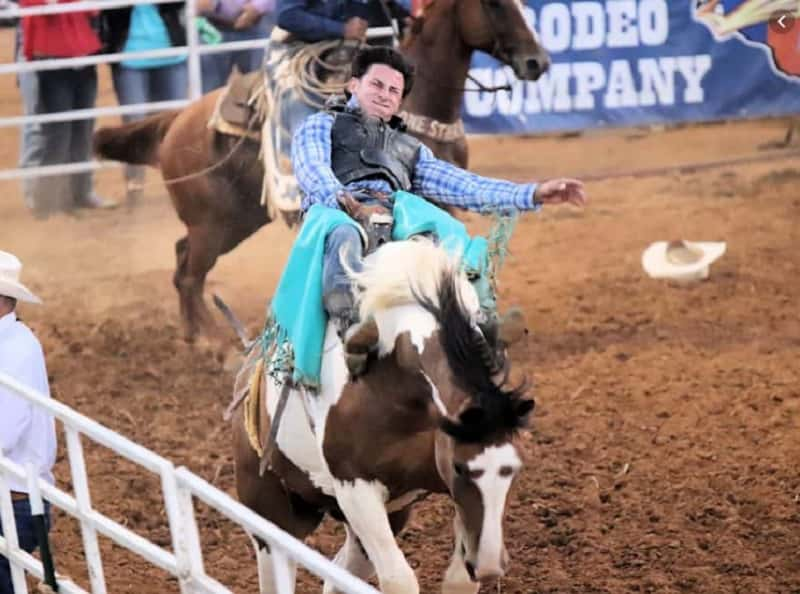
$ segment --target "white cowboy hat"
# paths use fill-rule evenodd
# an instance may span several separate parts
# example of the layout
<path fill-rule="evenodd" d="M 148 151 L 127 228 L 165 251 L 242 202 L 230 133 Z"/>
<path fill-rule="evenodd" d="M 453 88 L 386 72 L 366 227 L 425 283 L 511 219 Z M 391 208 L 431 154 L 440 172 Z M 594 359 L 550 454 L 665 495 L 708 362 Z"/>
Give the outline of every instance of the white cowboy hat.
<path fill-rule="evenodd" d="M 699 280 L 708 278 L 710 264 L 723 255 L 726 249 L 726 242 L 693 242 L 681 240 L 662 241 L 651 244 L 642 254 L 642 265 L 647 274 L 653 278 L 661 278 L 682 281 Z"/>
<path fill-rule="evenodd" d="M 27 288 L 19 282 L 22 266 L 20 260 L 11 253 L 0 251 L 0 296 L 10 297 L 20 301 L 32 303 L 41 303 L 41 300 Z"/>

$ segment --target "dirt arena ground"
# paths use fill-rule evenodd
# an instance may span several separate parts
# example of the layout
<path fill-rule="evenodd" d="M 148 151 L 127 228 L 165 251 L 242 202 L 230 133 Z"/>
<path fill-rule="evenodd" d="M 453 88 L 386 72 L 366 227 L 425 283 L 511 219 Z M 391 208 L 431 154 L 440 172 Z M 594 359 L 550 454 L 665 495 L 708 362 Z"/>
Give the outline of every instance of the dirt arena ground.
<path fill-rule="evenodd" d="M 588 183 L 591 205 L 583 212 L 558 207 L 523 219 L 511 243 L 513 255 L 502 275 L 501 301 L 525 308 L 533 333 L 513 354 L 514 363 L 534 380 L 537 405 L 531 429 L 519 441 L 527 465 L 514 490 L 507 516 L 507 542 L 513 563 L 496 591 L 510 594 L 653 592 L 800 594 L 800 365 L 800 327 L 797 292 L 800 287 L 800 168 L 796 156 L 752 164 Z M 139 208 L 36 221 L 24 209 L 17 183 L 3 182 L 0 203 L 0 248 L 17 253 L 25 263 L 24 279 L 46 301 L 44 307 L 22 307 L 21 314 L 44 342 L 54 397 L 234 494 L 231 450 L 222 412 L 230 398 L 231 378 L 215 348 L 187 345 L 181 340 L 176 296 L 171 283 L 174 243 L 183 233 L 155 173 Z M 573 138 L 475 138 L 471 142 L 473 168 L 480 173 L 518 178 L 595 173 L 749 155 L 783 135 L 785 122 L 772 120 L 655 131 L 626 130 Z M 170 542 L 157 479 L 99 447 L 86 444 L 92 496 L 98 509 L 164 547 Z M 211 275 L 210 288 L 224 296 L 255 333 L 293 237 L 283 225 L 274 223 L 221 260 Z M 714 265 L 708 282 L 683 286 L 646 279 L 640 265 L 640 253 L 651 241 L 673 238 L 728 241 L 728 253 Z M 436 592 L 451 548 L 450 506 L 436 497 L 421 505 L 400 542 L 420 577 L 423 592 Z M 202 506 L 199 513 L 207 571 L 237 592 L 257 592 L 254 557 L 245 534 Z M 176 582 L 137 557 L 101 539 L 109 593 L 178 592 Z M 88 588 L 79 524 L 59 511 L 52 536 L 59 571 Z M 308 542 L 330 556 L 341 541 L 340 528 L 329 522 Z M 12 167 L 17 157 L 16 130 L 0 129 L 2 167 Z M 99 173 L 98 189 L 107 196 L 122 198 L 121 170 Z M 0 92 L 2 115 L 19 113 L 19 102 L 10 76 Z M 70 487 L 68 462 L 62 447 L 56 473 L 62 487 Z M 303 573 L 299 592 L 318 592 L 318 582 Z M 100 103 L 113 102 L 104 72 Z"/>

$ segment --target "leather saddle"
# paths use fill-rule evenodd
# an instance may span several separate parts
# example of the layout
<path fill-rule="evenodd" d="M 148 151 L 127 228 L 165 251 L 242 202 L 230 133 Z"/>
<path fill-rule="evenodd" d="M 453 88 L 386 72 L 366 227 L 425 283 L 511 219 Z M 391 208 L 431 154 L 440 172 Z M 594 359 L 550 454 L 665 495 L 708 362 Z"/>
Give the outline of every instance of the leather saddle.
<path fill-rule="evenodd" d="M 263 114 L 259 113 L 258 102 L 253 100 L 254 96 L 263 89 L 264 79 L 264 73 L 259 69 L 247 74 L 243 75 L 235 71 L 229 79 L 227 87 L 219 107 L 219 116 L 229 125 L 256 133 L 260 132 L 261 122 L 252 120 L 262 118 Z"/>

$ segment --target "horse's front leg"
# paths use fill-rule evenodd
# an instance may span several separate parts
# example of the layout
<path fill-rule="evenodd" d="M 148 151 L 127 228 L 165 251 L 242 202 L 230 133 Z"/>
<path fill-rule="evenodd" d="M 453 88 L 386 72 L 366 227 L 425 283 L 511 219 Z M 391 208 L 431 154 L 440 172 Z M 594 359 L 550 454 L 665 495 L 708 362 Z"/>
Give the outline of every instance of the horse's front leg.
<path fill-rule="evenodd" d="M 455 543 L 453 555 L 450 563 L 445 573 L 442 585 L 442 594 L 477 594 L 480 588 L 480 584 L 476 582 L 472 581 L 467 570 L 464 555 L 464 527 L 457 511 L 454 520 L 454 541 Z"/>
<path fill-rule="evenodd" d="M 379 482 L 356 479 L 352 481 L 335 481 L 334 485 L 337 502 L 351 528 L 361 543 L 368 557 L 372 561 L 379 580 L 381 591 L 385 594 L 419 594 L 419 586 L 416 576 L 396 542 L 385 505 L 387 494 L 386 488 Z"/>
<path fill-rule="evenodd" d="M 333 562 L 345 569 L 350 573 L 363 580 L 367 580 L 373 576 L 375 572 L 373 564 L 367 557 L 358 538 L 348 524 L 345 524 L 346 534 L 346 541 L 335 557 Z M 326 581 L 323 590 L 323 594 L 339 594 L 340 591 L 330 582 Z"/>
<path fill-rule="evenodd" d="M 256 554 L 259 585 L 259 594 L 275 594 L 280 591 L 294 593 L 296 581 L 296 563 L 287 558 L 285 566 L 277 567 L 271 555 L 269 545 L 250 535 Z M 278 582 L 283 584 L 284 589 L 279 589 Z"/>

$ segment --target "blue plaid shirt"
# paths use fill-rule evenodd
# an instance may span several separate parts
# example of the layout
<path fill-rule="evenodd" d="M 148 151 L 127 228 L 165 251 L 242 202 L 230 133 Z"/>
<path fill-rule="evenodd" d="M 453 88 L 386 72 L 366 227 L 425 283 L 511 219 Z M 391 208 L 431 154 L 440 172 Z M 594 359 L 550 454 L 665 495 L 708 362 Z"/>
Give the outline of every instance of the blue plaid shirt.
<path fill-rule="evenodd" d="M 422 145 L 412 178 L 412 192 L 432 201 L 474 211 L 538 210 L 539 206 L 532 203 L 536 184 L 522 184 L 479 176 L 436 158 L 428 147 Z M 295 133 L 291 148 L 293 170 L 304 197 L 301 206 L 304 211 L 317 203 L 339 209 L 337 194 L 344 189 L 351 191 L 367 189 L 390 193 L 392 189 L 389 183 L 383 180 L 365 180 L 353 182 L 344 187 L 335 176 L 331 164 L 331 133 L 334 116 L 326 112 L 319 112 L 307 118 Z M 352 98 L 348 106 L 352 106 L 356 103 Z"/>

